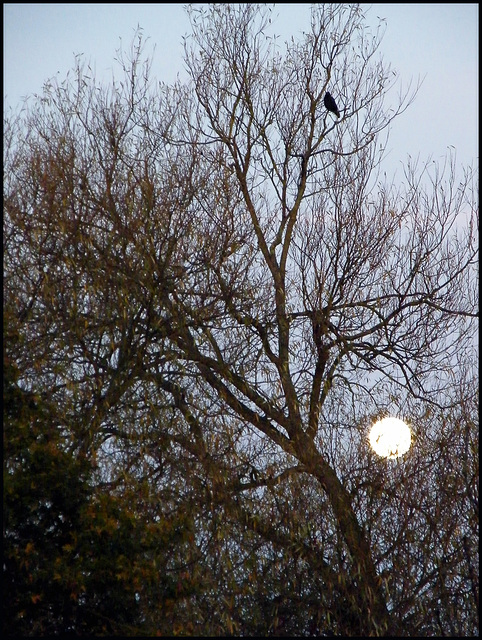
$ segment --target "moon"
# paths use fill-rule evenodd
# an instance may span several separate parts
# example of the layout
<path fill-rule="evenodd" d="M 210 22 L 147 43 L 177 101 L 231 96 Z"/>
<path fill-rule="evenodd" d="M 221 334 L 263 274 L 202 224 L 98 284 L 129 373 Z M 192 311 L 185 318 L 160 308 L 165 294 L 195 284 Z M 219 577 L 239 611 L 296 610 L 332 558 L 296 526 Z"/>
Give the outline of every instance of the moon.
<path fill-rule="evenodd" d="M 372 427 L 368 436 L 370 444 L 374 451 L 380 456 L 393 459 L 401 456 L 409 450 L 411 443 L 411 432 L 407 424 L 398 418 L 386 417 L 376 422 Z"/>

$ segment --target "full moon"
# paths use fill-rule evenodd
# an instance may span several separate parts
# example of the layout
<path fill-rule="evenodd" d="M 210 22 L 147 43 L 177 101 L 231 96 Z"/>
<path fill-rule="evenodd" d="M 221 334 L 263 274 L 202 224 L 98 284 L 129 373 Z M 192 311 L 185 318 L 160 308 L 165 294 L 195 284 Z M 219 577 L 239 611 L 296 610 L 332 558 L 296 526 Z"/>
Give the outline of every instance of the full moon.
<path fill-rule="evenodd" d="M 376 422 L 372 427 L 369 434 L 369 442 L 374 451 L 380 456 L 388 458 L 396 458 L 407 452 L 411 444 L 411 433 L 407 424 L 398 418 L 386 417 Z"/>

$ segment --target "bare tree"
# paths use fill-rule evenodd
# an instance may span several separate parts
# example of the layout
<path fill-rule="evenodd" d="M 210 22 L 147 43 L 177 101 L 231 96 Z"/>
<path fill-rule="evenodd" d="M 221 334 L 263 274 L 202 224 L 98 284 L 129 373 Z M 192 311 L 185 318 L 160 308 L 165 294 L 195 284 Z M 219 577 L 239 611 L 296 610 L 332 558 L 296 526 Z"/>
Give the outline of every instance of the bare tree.
<path fill-rule="evenodd" d="M 193 35 L 184 43 L 191 83 L 152 88 L 140 41 L 122 62 L 125 78 L 107 91 L 98 88 L 79 64 L 74 78 L 48 88 L 33 111 L 8 122 L 5 129 L 4 232 L 5 303 L 13 309 L 24 340 L 12 347 L 26 384 L 41 385 L 61 407 L 83 455 L 96 455 L 104 476 L 121 478 L 123 468 L 152 480 L 160 495 L 194 490 L 200 510 L 199 549 L 209 549 L 209 585 L 226 585 L 238 600 L 213 603 L 212 589 L 185 605 L 191 618 L 210 620 L 210 632 L 371 635 L 474 631 L 469 611 L 476 586 L 472 520 L 461 528 L 455 552 L 449 496 L 440 492 L 453 459 L 449 443 L 467 441 L 464 475 L 457 474 L 452 493 L 474 503 L 473 412 L 472 371 L 464 384 L 462 374 L 474 352 L 476 209 L 472 172 L 466 171 L 458 181 L 453 161 L 438 169 L 408 164 L 402 185 L 386 184 L 380 172 L 390 122 L 407 108 L 417 91 L 404 93 L 390 106 L 396 74 L 376 56 L 381 34 L 367 32 L 359 5 L 315 5 L 309 33 L 283 47 L 267 35 L 272 11 L 265 5 L 213 5 L 189 9 Z M 386 411 L 409 414 L 420 433 L 431 411 L 438 428 L 464 408 L 471 416 L 443 442 L 437 428 L 426 436 L 433 439 L 393 469 L 365 450 L 368 421 Z M 418 608 L 427 589 L 432 594 L 422 602 L 440 601 L 439 621 Z M 327 89 L 335 96 L 341 118 L 335 120 L 322 103 Z M 466 599 L 459 619 L 451 609 L 462 592 Z M 452 573 L 463 565 L 468 577 L 461 587 Z M 435 510 L 423 507 L 423 491 L 434 498 Z M 259 626 L 249 628 L 249 619 L 255 607 Z M 187 487 L 178 484 L 182 468 Z M 444 550 L 433 565 L 438 544 Z"/>

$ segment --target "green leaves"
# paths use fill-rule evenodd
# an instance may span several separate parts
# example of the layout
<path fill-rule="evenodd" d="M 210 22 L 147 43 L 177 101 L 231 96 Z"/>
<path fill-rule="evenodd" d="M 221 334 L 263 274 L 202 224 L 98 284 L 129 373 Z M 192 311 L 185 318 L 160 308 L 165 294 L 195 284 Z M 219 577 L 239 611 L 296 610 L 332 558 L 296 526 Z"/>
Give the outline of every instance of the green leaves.
<path fill-rule="evenodd" d="M 48 104 L 40 102 L 5 126 L 4 235 L 4 394 L 5 632 L 9 634 L 146 635 L 381 635 L 391 632 L 469 635 L 475 631 L 476 479 L 473 390 L 474 370 L 473 317 L 476 299 L 474 220 L 453 236 L 470 195 L 470 175 L 457 187 L 450 169 L 449 187 L 437 172 L 428 191 L 412 165 L 401 187 L 379 183 L 384 150 L 375 143 L 394 115 L 383 106 L 383 62 L 371 65 L 378 38 L 367 38 L 359 8 L 343 5 L 314 5 L 311 31 L 282 51 L 263 34 L 271 19 L 266 5 L 215 5 L 190 9 L 197 48 L 186 52 L 191 83 L 166 87 L 152 81 L 139 39 L 121 63 L 125 78 L 104 88 L 79 64 L 75 82 L 47 86 Z M 396 467 L 383 466 L 368 452 L 365 431 L 370 416 L 385 414 L 388 408 L 402 410 L 418 433 L 412 452 Z M 343 121 L 333 128 L 318 107 L 329 79 L 347 97 Z M 452 572 L 442 573 L 441 551 Z M 354 44 L 364 53 L 353 64 Z M 401 96 L 398 114 L 412 98 Z"/>

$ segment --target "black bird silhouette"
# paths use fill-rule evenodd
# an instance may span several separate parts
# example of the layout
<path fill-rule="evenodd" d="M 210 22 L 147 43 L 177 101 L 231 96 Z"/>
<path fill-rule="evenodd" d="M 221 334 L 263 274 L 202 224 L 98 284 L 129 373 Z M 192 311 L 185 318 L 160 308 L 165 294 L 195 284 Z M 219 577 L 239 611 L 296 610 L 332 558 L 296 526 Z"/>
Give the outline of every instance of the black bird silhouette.
<path fill-rule="evenodd" d="M 327 91 L 324 97 L 324 104 L 327 110 L 334 113 L 338 119 L 340 117 L 340 113 L 337 106 L 335 101 L 331 94 Z"/>

